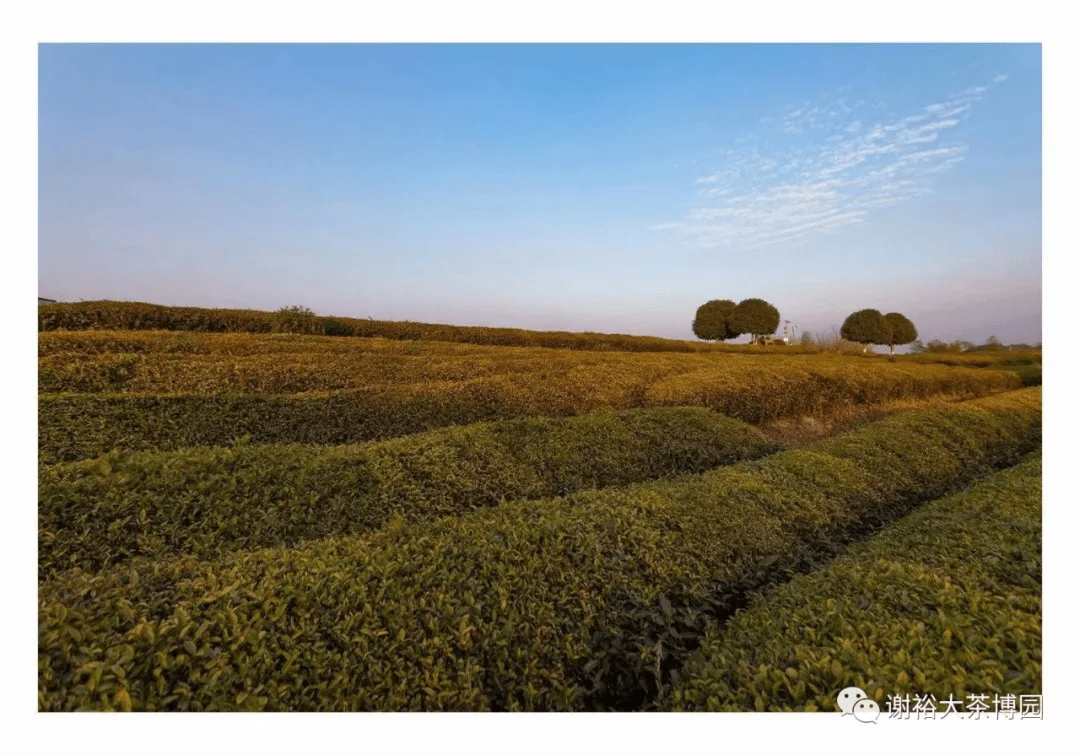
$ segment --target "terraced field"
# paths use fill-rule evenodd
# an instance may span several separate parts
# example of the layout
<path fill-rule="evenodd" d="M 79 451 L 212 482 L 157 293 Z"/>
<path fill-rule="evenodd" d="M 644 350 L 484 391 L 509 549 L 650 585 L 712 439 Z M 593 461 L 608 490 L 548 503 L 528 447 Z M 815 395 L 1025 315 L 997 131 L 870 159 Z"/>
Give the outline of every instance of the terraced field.
<path fill-rule="evenodd" d="M 800 415 L 826 416 L 850 408 L 903 399 L 977 396 L 1021 385 L 1019 377 L 1003 371 L 828 355 L 794 355 L 589 352 L 543 348 L 490 347 L 438 342 L 418 344 L 391 340 L 287 335 L 117 332 L 42 332 L 39 342 L 39 451 L 44 461 L 76 461 L 116 449 L 163 450 L 229 443 L 246 436 L 251 442 L 337 444 L 381 440 L 448 426 L 534 416 L 567 417 L 601 409 L 698 406 L 753 423 Z"/>
<path fill-rule="evenodd" d="M 940 682 L 943 668 L 970 668 L 956 690 L 989 683 L 985 664 L 1006 628 L 1038 632 L 1037 479 L 1032 462 L 998 473 L 1041 448 L 1041 393 L 1004 369 L 840 356 L 662 351 L 628 352 L 269 334 L 86 330 L 42 332 L 39 347 L 39 710 L 611 710 L 829 708 L 830 685 L 902 681 L 899 672 Z M 1008 536 L 1023 556 L 1000 574 L 1027 590 L 1014 601 L 943 599 L 951 632 L 977 636 L 946 659 L 917 656 L 876 669 L 877 657 L 850 655 L 843 674 L 828 676 L 833 650 L 802 635 L 769 634 L 759 617 L 779 610 L 810 611 L 849 559 L 879 558 L 878 538 L 915 538 L 937 526 L 931 546 L 911 550 L 939 582 L 952 578 L 949 522 L 932 519 L 936 499 L 958 493 L 979 512 L 999 503 L 1004 514 L 954 536 L 969 544 L 970 557 L 991 561 Z M 1029 695 L 1042 683 L 1037 643 L 1027 642 L 1014 667 L 1001 668 L 999 688 Z M 774 433 L 776 423 L 842 418 L 844 426 L 795 444 Z M 864 624 L 863 599 L 836 599 L 821 615 Z M 897 601 L 871 616 L 885 627 L 927 617 Z M 740 676 L 722 659 L 752 651 L 763 659 Z M 896 582 L 917 567 L 905 563 L 872 578 Z"/>

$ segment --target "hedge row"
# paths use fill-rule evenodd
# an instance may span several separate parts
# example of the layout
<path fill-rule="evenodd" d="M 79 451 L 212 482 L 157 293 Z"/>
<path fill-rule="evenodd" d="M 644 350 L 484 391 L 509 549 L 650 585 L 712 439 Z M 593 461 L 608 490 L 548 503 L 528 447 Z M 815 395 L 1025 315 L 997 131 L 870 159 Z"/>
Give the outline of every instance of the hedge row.
<path fill-rule="evenodd" d="M 113 450 L 175 450 L 192 446 L 229 445 L 241 439 L 257 444 L 293 442 L 326 446 L 392 438 L 449 426 L 504 419 L 516 416 L 498 404 L 493 393 L 473 384 L 463 384 L 440 391 L 426 386 L 390 387 L 322 394 L 288 395 L 178 395 L 61 394 L 39 396 L 38 428 L 39 462 L 46 464 L 92 458 Z"/>
<path fill-rule="evenodd" d="M 562 356 L 561 352 L 542 351 L 525 347 L 493 347 L 470 344 L 433 341 L 405 341 L 380 338 L 354 339 L 292 334 L 212 333 L 185 331 L 146 331 L 100 330 L 70 331 L 59 330 L 38 333 L 38 357 L 60 357 L 149 354 L 160 355 L 203 355 L 221 357 L 241 357 L 265 355 L 302 354 L 314 355 L 367 353 L 384 358 L 400 356 L 419 356 L 424 358 L 452 356 L 482 358 L 496 352 L 505 360 L 516 354 L 525 357 L 550 359 Z M 589 356 L 575 353 L 567 356 Z"/>
<path fill-rule="evenodd" d="M 836 694 L 847 687 L 859 687 L 882 706 L 894 696 L 966 699 L 968 695 L 1041 694 L 1041 460 L 1037 454 L 1014 468 L 996 473 L 965 492 L 927 504 L 817 572 L 799 576 L 730 621 L 725 629 L 711 629 L 698 653 L 687 664 L 666 708 L 679 711 L 836 710 Z"/>
<path fill-rule="evenodd" d="M 1019 384 L 1018 379 L 1006 373 L 942 368 L 944 373 L 830 368 L 828 363 L 803 372 L 759 369 L 736 370 L 677 382 L 664 378 L 651 383 L 646 366 L 637 373 L 617 370 L 589 369 L 503 375 L 477 379 L 397 385 L 385 384 L 362 389 L 289 395 L 239 394 L 142 395 L 134 394 L 55 394 L 38 396 L 39 460 L 44 463 L 85 459 L 113 450 L 172 450 L 195 446 L 230 444 L 246 436 L 254 443 L 344 444 L 392 438 L 447 426 L 534 416 L 566 417 L 606 408 L 621 409 L 663 406 L 702 406 L 743 421 L 758 422 L 779 417 L 813 413 L 823 415 L 856 404 L 876 404 L 901 398 L 923 398 L 941 394 L 980 395 Z"/>
<path fill-rule="evenodd" d="M 385 341 L 358 341 L 353 349 L 279 351 L 227 356 L 223 353 L 60 353 L 39 357 L 39 392 L 224 393 L 294 393 L 368 388 L 374 385 L 479 380 L 508 381 L 523 392 L 568 393 L 587 397 L 616 382 L 650 403 L 713 405 L 759 403 L 766 415 L 768 406 L 825 406 L 837 400 L 858 403 L 929 393 L 1020 386 L 1017 377 L 1002 372 L 833 356 L 789 356 L 783 359 L 764 355 L 684 354 L 609 354 L 514 348 L 471 347 L 457 354 L 443 346 L 387 349 Z M 254 336 L 251 340 L 274 341 L 274 337 Z"/>
<path fill-rule="evenodd" d="M 173 354 L 199 354 L 234 357 L 267 354 L 302 353 L 313 354 L 370 352 L 424 357 L 457 355 L 483 358 L 497 352 L 502 358 L 511 353 L 535 359 L 552 359 L 565 350 L 574 358 L 613 356 L 623 350 L 603 349 L 559 349 L 553 354 L 551 349 L 527 345 L 487 345 L 461 341 L 381 338 L 344 338 L 306 334 L 231 332 L 212 332 L 173 330 L 47 330 L 38 333 L 38 357 L 90 355 Z M 709 359 L 718 355 L 726 357 L 763 356 L 826 356 L 885 361 L 904 361 L 899 357 L 883 357 L 872 353 L 852 352 L 823 355 L 817 351 L 794 346 L 770 349 L 745 344 L 739 345 L 659 340 L 688 347 L 675 350 L 657 350 L 637 353 Z"/>
<path fill-rule="evenodd" d="M 76 565 L 91 571 L 138 556 L 161 557 L 183 554 L 209 560 L 231 550 L 296 545 L 305 540 L 366 532 L 379 528 L 396 515 L 409 522 L 459 514 L 510 499 L 547 498 L 582 489 L 620 485 L 677 474 L 694 473 L 776 451 L 775 446 L 750 426 L 703 409 L 677 408 L 598 412 L 567 419 L 526 419 L 449 428 L 379 443 L 324 448 L 300 445 L 200 448 L 164 453 L 111 453 L 96 460 L 42 468 L 39 477 L 39 571 L 42 576 Z"/>
<path fill-rule="evenodd" d="M 464 381 L 505 376 L 565 375 L 577 382 L 608 378 L 645 385 L 666 375 L 709 366 L 713 369 L 745 369 L 776 362 L 758 357 L 751 364 L 732 366 L 696 355 L 651 354 L 636 355 L 489 347 L 471 347 L 466 354 L 441 354 L 422 346 L 394 352 L 382 348 L 341 351 L 271 353 L 224 358 L 219 354 L 109 354 L 88 356 L 65 354 L 38 358 L 38 381 L 40 393 L 78 392 L 185 393 L 293 393 L 366 388 L 374 385 Z M 362 345 L 385 343 L 364 341 Z"/>
<path fill-rule="evenodd" d="M 1041 364 L 1033 364 L 1029 365 L 1024 365 L 1005 367 L 999 368 L 1016 375 L 1020 380 L 1023 386 L 1042 386 L 1042 368 Z"/>
<path fill-rule="evenodd" d="M 705 630 L 761 585 L 782 578 L 786 570 L 833 554 L 851 537 L 1037 447 L 1041 438 L 1039 413 L 1034 408 L 1001 412 L 956 410 L 894 416 L 856 431 L 845 444 L 790 451 L 693 476 L 483 509 L 430 523 L 387 528 L 372 538 L 333 538 L 290 549 L 235 553 L 213 562 L 138 560 L 94 574 L 75 570 L 39 585 L 39 708 L 43 710 L 103 709 L 176 710 L 535 710 L 638 709 L 657 697 Z M 894 473 L 881 475 L 882 451 Z M 1038 391 L 1028 393 L 1028 404 L 1039 406 Z"/>
<path fill-rule="evenodd" d="M 1042 353 L 1039 349 L 1010 351 L 1005 350 L 955 354 L 924 352 L 916 354 L 900 355 L 893 358 L 897 360 L 924 364 L 941 364 L 950 366 L 985 367 L 1021 366 L 1042 364 Z"/>
<path fill-rule="evenodd" d="M 644 400 L 648 405 L 702 405 L 724 414 L 753 422 L 760 422 L 793 415 L 826 415 L 835 410 L 857 405 L 878 404 L 907 398 L 924 398 L 945 394 L 964 394 L 973 396 L 1020 387 L 1021 381 L 1015 375 L 998 371 L 948 368 L 930 365 L 904 365 L 831 357 L 791 357 L 779 363 L 713 368 L 668 375 L 650 385 Z"/>
<path fill-rule="evenodd" d="M 614 334 L 578 333 L 388 321 L 340 317 L 289 318 L 286 325 L 274 312 L 186 307 L 171 307 L 135 302 L 93 301 L 87 302 L 54 304 L 39 308 L 39 331 L 64 330 L 170 330 L 210 332 L 272 333 L 282 331 L 334 336 L 373 337 L 404 340 L 443 341 L 489 345 L 642 352 L 690 352 L 711 349 L 712 345 L 652 337 Z"/>

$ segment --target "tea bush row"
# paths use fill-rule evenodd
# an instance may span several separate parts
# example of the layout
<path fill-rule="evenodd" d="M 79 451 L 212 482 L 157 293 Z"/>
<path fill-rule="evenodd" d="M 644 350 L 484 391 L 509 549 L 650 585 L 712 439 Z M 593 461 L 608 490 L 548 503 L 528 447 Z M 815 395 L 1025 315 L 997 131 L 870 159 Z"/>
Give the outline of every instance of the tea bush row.
<path fill-rule="evenodd" d="M 664 406 L 701 406 L 750 423 L 809 413 L 824 414 L 851 406 L 941 395 L 979 395 L 1019 385 L 1018 377 L 1003 372 L 938 368 L 844 370 L 825 363 L 787 371 L 757 367 L 700 372 L 693 376 L 653 379 L 647 365 L 636 371 L 598 368 L 503 375 L 468 380 L 381 385 L 351 390 L 297 394 L 227 394 L 149 395 L 110 393 L 40 395 L 38 400 L 39 460 L 44 463 L 80 460 L 113 450 L 172 450 L 193 446 L 229 444 L 245 436 L 255 443 L 341 444 L 386 439 L 452 425 L 534 416 L 570 416 L 605 408 L 622 409 Z"/>
<path fill-rule="evenodd" d="M 39 569 L 42 575 L 76 565 L 90 571 L 137 556 L 162 557 L 185 554 L 208 560 L 231 550 L 296 545 L 305 540 L 373 531 L 395 516 L 409 522 L 455 515 L 510 499 L 547 498 L 586 488 L 599 488 L 694 472 L 771 453 L 777 448 L 752 427 L 701 408 L 674 408 L 598 412 L 565 419 L 536 418 L 453 427 L 380 443 L 330 447 L 294 445 L 203 448 L 163 453 L 111 453 L 95 460 L 42 468 L 38 477 Z"/>
<path fill-rule="evenodd" d="M 119 354 L 199 354 L 223 356 L 249 356 L 265 354 L 305 353 L 310 354 L 370 352 L 424 357 L 456 355 L 483 356 L 495 352 L 502 356 L 517 354 L 535 358 L 552 358 L 551 348 L 535 354 L 542 347 L 516 344 L 494 346 L 460 341 L 385 338 L 376 336 L 361 338 L 342 338 L 305 334 L 233 332 L 212 332 L 173 330 L 45 330 L 38 333 L 38 357 Z M 795 356 L 818 355 L 817 351 L 793 347 L 767 349 L 746 345 L 687 342 L 656 339 L 688 348 L 674 350 L 660 349 L 637 354 L 658 354 L 738 357 L 743 356 Z M 562 348 L 555 352 L 570 351 L 580 358 L 591 353 L 601 357 L 622 351 L 611 349 L 578 349 Z M 874 359 L 877 355 L 860 352 L 841 355 L 846 358 Z"/>
<path fill-rule="evenodd" d="M 523 416 L 497 403 L 497 396 L 482 387 L 467 383 L 454 386 L 391 387 L 317 394 L 285 395 L 171 395 L 59 394 L 38 396 L 39 463 L 46 464 L 92 458 L 113 450 L 175 450 L 192 446 L 227 445 L 243 439 L 255 444 L 292 443 L 334 445 L 392 438 L 453 425 L 461 425 Z"/>
<path fill-rule="evenodd" d="M 708 349 L 708 345 L 654 337 L 610 334 L 535 331 L 508 328 L 474 327 L 408 322 L 398 322 L 342 317 L 316 317 L 303 321 L 317 335 L 386 338 L 401 340 L 443 341 L 501 346 L 529 346 L 550 348 L 612 350 L 637 352 L 666 351 L 690 352 Z M 175 330 L 207 332 L 271 333 L 282 328 L 282 319 L 273 312 L 185 307 L 171 307 L 135 302 L 93 301 L 87 302 L 54 304 L 39 308 L 39 331 L 96 329 L 101 330 Z"/>
<path fill-rule="evenodd" d="M 432 382 L 455 382 L 504 376 L 570 374 L 592 379 L 607 375 L 624 380 L 631 378 L 642 383 L 676 372 L 718 364 L 695 355 L 633 355 L 562 351 L 474 347 L 466 354 L 438 354 L 421 347 L 404 353 L 362 349 L 343 351 L 277 353 L 230 357 L 214 354 L 107 354 L 90 356 L 67 354 L 39 357 L 39 392 L 223 393 L 293 393 L 364 388 L 375 385 Z"/>
<path fill-rule="evenodd" d="M 437 357 L 454 356 L 483 357 L 496 348 L 505 360 L 511 354 L 536 355 L 536 349 L 521 347 L 494 347 L 452 342 L 396 340 L 382 338 L 348 339 L 312 335 L 241 333 L 211 333 L 187 331 L 67 330 L 44 331 L 38 334 L 38 357 L 61 357 L 149 354 L 160 355 L 202 355 L 222 357 L 241 357 L 276 354 L 305 354 L 312 355 L 369 353 L 383 357 L 408 356 Z M 545 351 L 536 356 L 552 356 L 552 351 Z"/>
<path fill-rule="evenodd" d="M 43 393 L 78 392 L 183 393 L 296 393 L 368 388 L 378 385 L 484 380 L 509 383 L 508 389 L 531 393 L 591 395 L 616 382 L 640 397 L 649 392 L 652 403 L 718 406 L 768 400 L 763 406 L 826 405 L 837 399 L 857 403 L 972 386 L 1000 388 L 1020 385 L 1017 377 L 993 371 L 827 356 L 789 356 L 782 359 L 765 355 L 593 353 L 493 347 L 462 354 L 428 353 L 422 348 L 413 353 L 389 352 L 385 349 L 359 349 L 317 352 L 269 353 L 224 357 L 220 354 L 147 353 L 127 354 L 56 354 L 39 358 L 39 391 Z"/>
<path fill-rule="evenodd" d="M 1032 350 L 1000 351 L 986 351 L 974 353 L 954 354 L 924 352 L 916 354 L 900 355 L 892 357 L 898 361 L 925 364 L 940 364 L 950 366 L 983 367 L 1021 366 L 1042 364 L 1042 350 L 1033 349 Z"/>
<path fill-rule="evenodd" d="M 999 371 L 947 368 L 929 365 L 911 366 L 829 357 L 792 357 L 770 365 L 734 364 L 665 376 L 649 386 L 645 402 L 656 405 L 702 405 L 724 414 L 756 423 L 794 415 L 828 415 L 831 411 L 859 405 L 878 404 L 907 398 L 925 398 L 946 394 L 963 394 L 974 396 L 1019 387 L 1022 383 L 1017 376 Z"/>
<path fill-rule="evenodd" d="M 140 559 L 96 573 L 71 571 L 39 585 L 39 710 L 548 710 L 641 709 L 657 700 L 707 628 L 745 600 L 747 594 L 801 566 L 834 555 L 850 539 L 1036 448 L 1042 436 L 1038 410 L 980 411 L 957 409 L 895 416 L 866 426 L 837 443 L 825 443 L 695 475 L 532 502 L 510 503 L 428 523 L 387 528 L 370 538 L 331 538 L 291 548 L 234 553 L 217 561 Z M 1038 408 L 1041 394 L 1030 390 L 1026 403 Z"/>
<path fill-rule="evenodd" d="M 891 696 L 965 699 L 969 695 L 1039 694 L 1041 690 L 1041 458 L 1036 454 L 1016 467 L 996 473 L 965 492 L 927 504 L 817 572 L 795 578 L 732 619 L 724 629 L 711 629 L 698 653 L 688 663 L 666 707 L 676 711 L 836 710 L 836 693 L 850 686 L 860 687 L 882 707 Z"/>

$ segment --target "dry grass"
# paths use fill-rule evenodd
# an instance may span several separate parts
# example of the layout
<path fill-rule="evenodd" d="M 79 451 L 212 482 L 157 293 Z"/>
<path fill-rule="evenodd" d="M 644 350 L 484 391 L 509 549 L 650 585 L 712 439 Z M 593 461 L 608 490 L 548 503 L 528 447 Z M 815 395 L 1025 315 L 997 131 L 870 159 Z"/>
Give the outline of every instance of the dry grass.
<path fill-rule="evenodd" d="M 841 336 L 838 329 L 834 327 L 830 330 L 822 332 L 805 332 L 798 341 L 799 346 L 806 350 L 819 353 L 864 353 L 865 345 L 845 339 Z"/>

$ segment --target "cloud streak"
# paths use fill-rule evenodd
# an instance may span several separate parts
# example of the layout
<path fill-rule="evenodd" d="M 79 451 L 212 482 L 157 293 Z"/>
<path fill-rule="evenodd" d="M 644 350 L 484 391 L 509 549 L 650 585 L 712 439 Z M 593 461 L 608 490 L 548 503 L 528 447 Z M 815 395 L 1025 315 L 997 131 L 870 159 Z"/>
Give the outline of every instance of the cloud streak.
<path fill-rule="evenodd" d="M 861 103 L 852 106 L 844 101 L 790 108 L 780 121 L 768 121 L 790 146 L 759 147 L 761 139 L 740 140 L 735 148 L 719 150 L 723 160 L 719 169 L 697 178 L 699 204 L 681 220 L 657 225 L 652 228 L 685 232 L 707 248 L 730 245 L 754 246 L 789 241 L 811 234 L 828 233 L 865 220 L 874 209 L 895 205 L 932 192 L 932 179 L 962 160 L 967 148 L 962 144 L 943 144 L 941 138 L 957 127 L 988 89 L 982 85 L 922 108 L 919 112 L 873 125 L 851 117 Z"/>

